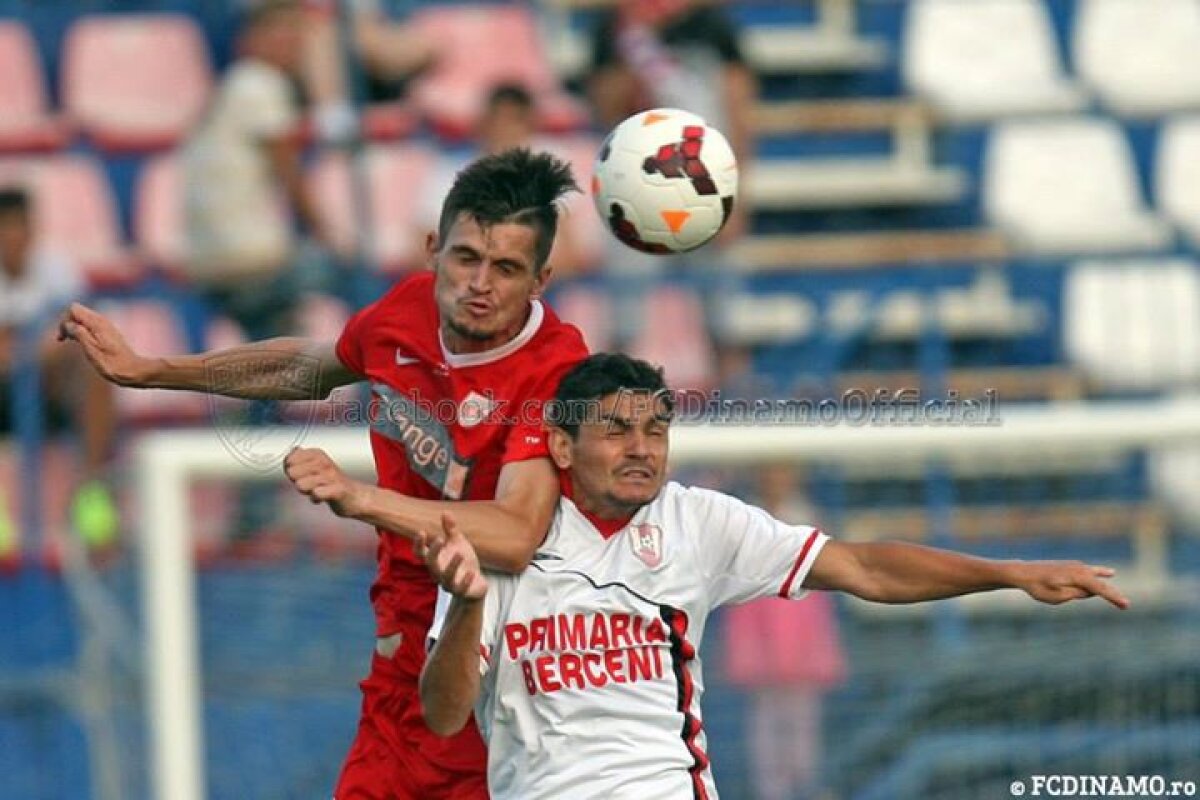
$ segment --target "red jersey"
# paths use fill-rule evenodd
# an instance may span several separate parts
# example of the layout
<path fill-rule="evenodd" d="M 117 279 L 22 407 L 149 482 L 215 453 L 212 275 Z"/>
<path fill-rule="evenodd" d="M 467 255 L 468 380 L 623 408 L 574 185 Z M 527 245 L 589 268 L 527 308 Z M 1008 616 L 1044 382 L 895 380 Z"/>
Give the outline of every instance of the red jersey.
<path fill-rule="evenodd" d="M 579 330 L 557 318 L 550 309 L 535 299 L 526 325 L 512 341 L 485 353 L 451 354 L 442 342 L 434 289 L 435 274 L 426 272 L 404 279 L 379 300 L 357 313 L 347 324 L 337 344 L 336 354 L 345 366 L 371 381 L 371 437 L 380 486 L 409 496 L 435 500 L 493 500 L 499 474 L 504 464 L 548 455 L 541 415 L 543 403 L 552 398 L 562 375 L 588 354 Z M 407 539 L 381 531 L 378 546 L 378 571 L 371 592 L 379 637 L 414 630 L 420 642 L 432 621 L 437 588 Z M 409 664 L 415 682 L 422 664 Z"/>

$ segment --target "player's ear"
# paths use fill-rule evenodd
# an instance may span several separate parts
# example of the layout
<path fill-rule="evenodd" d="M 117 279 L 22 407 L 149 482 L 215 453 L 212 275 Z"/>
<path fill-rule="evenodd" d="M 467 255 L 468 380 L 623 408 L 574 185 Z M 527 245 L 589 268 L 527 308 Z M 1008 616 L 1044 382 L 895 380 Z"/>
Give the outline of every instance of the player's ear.
<path fill-rule="evenodd" d="M 436 270 L 436 256 L 440 247 L 440 241 L 436 230 L 430 230 L 425 237 L 425 255 L 426 267 L 431 270 Z"/>
<path fill-rule="evenodd" d="M 534 286 L 531 292 L 531 298 L 539 298 L 543 293 L 553 271 L 553 266 L 548 262 L 541 265 L 541 267 L 536 269 L 534 277 Z"/>
<path fill-rule="evenodd" d="M 551 425 L 548 429 L 548 446 L 551 457 L 556 467 L 563 470 L 569 469 L 572 463 L 571 454 L 572 439 L 563 428 Z"/>

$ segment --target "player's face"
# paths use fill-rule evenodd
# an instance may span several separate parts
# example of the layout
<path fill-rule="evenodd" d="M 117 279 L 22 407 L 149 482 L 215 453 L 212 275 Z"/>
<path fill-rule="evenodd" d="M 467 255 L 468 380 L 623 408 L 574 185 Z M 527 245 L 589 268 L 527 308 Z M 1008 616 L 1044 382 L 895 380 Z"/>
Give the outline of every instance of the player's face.
<path fill-rule="evenodd" d="M 527 320 L 531 299 L 541 295 L 551 269 L 545 265 L 539 273 L 535 268 L 537 231 L 533 227 L 515 223 L 499 223 L 485 227 L 464 214 L 452 225 L 444 242 L 439 243 L 433 235 L 427 245 L 436 274 L 436 295 L 444 340 L 451 351 L 458 353 L 480 352 L 505 344 L 517 335 Z"/>
<path fill-rule="evenodd" d="M 572 440 L 559 430 L 559 442 L 567 451 L 564 458 L 555 453 L 559 465 L 569 467 L 575 499 L 581 508 L 605 518 L 617 518 L 631 514 L 654 499 L 665 481 L 669 441 L 669 413 L 661 396 L 647 393 L 620 392 L 603 398 L 596 415 L 580 426 L 576 440 Z"/>

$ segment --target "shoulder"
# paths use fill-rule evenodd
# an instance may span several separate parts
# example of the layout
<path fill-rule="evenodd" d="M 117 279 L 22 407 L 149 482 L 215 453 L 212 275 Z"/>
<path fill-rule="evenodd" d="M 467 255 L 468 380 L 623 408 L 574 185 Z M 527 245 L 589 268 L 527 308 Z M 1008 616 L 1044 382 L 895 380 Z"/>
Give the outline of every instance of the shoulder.
<path fill-rule="evenodd" d="M 732 521 L 740 517 L 747 517 L 758 510 L 738 498 L 720 491 L 696 486 L 687 486 L 674 482 L 669 482 L 660 494 L 660 500 L 674 507 L 681 516 L 690 520 L 715 524 Z"/>

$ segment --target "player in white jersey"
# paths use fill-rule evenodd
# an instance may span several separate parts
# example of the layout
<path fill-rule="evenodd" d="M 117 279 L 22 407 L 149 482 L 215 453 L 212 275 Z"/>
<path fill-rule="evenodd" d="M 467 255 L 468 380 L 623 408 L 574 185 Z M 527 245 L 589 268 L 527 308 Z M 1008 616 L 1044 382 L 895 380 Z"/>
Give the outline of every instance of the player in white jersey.
<path fill-rule="evenodd" d="M 429 728 L 444 736 L 461 730 L 473 708 L 488 748 L 488 786 L 494 800 L 552 798 L 622 800 L 716 798 L 699 708 L 704 678 L 697 653 L 710 611 L 718 606 L 773 595 L 798 599 L 809 589 L 841 590 L 878 603 L 910 603 L 1002 588 L 1016 588 L 1052 605 L 1097 595 L 1124 609 L 1129 602 L 1106 580 L 1114 571 L 1075 562 L 993 561 L 906 543 L 839 543 L 813 527 L 788 525 L 726 494 L 665 482 L 671 403 L 658 369 L 626 356 L 601 354 L 588 358 L 563 378 L 556 396 L 557 421 L 550 433 L 551 454 L 564 476 L 564 493 L 549 533 L 523 575 L 482 573 L 472 548 L 447 514 L 441 531 L 419 537 L 418 552 L 451 598 L 430 633 L 437 641 L 421 676 L 421 701 Z"/>

